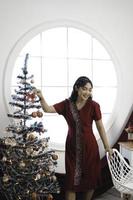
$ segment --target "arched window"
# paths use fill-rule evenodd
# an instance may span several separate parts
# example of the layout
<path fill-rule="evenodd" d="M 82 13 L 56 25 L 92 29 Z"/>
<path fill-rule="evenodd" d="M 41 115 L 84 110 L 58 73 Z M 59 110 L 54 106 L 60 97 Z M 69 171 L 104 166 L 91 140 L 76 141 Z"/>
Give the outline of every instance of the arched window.
<path fill-rule="evenodd" d="M 71 93 L 73 84 L 78 77 L 84 75 L 89 77 L 92 81 L 94 86 L 93 93 L 93 99 L 99 103 L 101 107 L 104 125 L 106 126 L 108 124 L 107 128 L 109 128 L 109 121 L 112 114 L 116 96 L 117 88 L 117 80 L 114 65 L 112 60 L 109 54 L 105 48 L 94 36 L 76 28 L 68 27 L 58 27 L 49 29 L 42 32 L 37 35 L 27 43 L 19 54 L 15 64 L 12 76 L 11 88 L 12 92 L 16 86 L 17 81 L 16 78 L 20 71 L 20 69 L 23 65 L 26 52 L 30 54 L 29 55 L 28 69 L 29 73 L 34 75 L 35 86 L 41 89 L 47 102 L 52 105 L 69 97 Z M 55 145 L 53 146 L 59 148 L 64 148 L 65 139 L 67 132 L 67 125 L 63 117 L 56 114 L 49 114 L 45 113 L 43 119 L 44 126 L 48 131 L 45 136 L 50 136 L 50 143 Z M 94 126 L 94 131 L 97 138 L 99 137 Z"/>

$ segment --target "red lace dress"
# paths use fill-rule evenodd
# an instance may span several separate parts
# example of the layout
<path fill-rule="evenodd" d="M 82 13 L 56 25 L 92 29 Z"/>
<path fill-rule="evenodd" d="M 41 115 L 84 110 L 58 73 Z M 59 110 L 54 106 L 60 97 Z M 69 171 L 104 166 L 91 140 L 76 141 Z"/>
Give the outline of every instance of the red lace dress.
<path fill-rule="evenodd" d="M 81 127 L 81 134 L 80 138 L 82 145 L 82 153 L 80 154 L 82 157 L 82 161 L 80 165 L 81 171 L 81 176 L 79 184 L 75 184 L 74 180 L 76 168 L 76 159 L 78 146 L 76 138 L 76 124 L 74 119 L 73 116 L 70 105 L 70 101 L 67 99 L 63 101 L 54 105 L 55 110 L 56 109 L 57 113 L 63 115 L 67 122 L 68 126 L 68 132 L 66 140 L 65 154 L 65 158 L 66 180 L 66 190 L 72 190 L 76 192 L 84 192 L 89 190 L 90 189 L 95 189 L 97 185 L 98 180 L 100 176 L 100 159 L 98 145 L 95 137 L 93 133 L 92 126 L 93 120 L 97 121 L 101 119 L 101 113 L 99 104 L 94 101 L 90 99 L 88 100 L 82 109 L 78 110 L 77 111 L 80 119 Z"/>

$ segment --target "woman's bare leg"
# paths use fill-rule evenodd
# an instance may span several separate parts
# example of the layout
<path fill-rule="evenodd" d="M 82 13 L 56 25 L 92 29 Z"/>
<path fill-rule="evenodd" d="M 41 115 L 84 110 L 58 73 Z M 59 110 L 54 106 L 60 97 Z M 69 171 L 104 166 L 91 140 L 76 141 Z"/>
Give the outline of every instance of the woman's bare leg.
<path fill-rule="evenodd" d="M 65 200 L 76 200 L 76 193 L 72 191 L 66 191 L 65 196 Z"/>
<path fill-rule="evenodd" d="M 85 192 L 83 196 L 83 200 L 91 200 L 94 192 L 94 190 L 88 190 L 90 191 Z"/>

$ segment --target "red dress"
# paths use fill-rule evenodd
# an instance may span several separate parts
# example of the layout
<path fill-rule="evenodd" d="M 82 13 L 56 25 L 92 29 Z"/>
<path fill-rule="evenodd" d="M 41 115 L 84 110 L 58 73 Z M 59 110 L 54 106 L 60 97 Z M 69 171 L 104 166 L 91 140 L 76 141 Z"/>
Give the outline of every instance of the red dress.
<path fill-rule="evenodd" d="M 76 192 L 84 192 L 89 190 L 90 189 L 95 189 L 97 185 L 98 180 L 100 176 L 100 159 L 98 145 L 95 137 L 93 133 L 92 126 L 93 120 L 97 121 L 101 119 L 101 113 L 99 104 L 94 101 L 90 99 L 88 100 L 82 109 L 78 110 L 80 121 L 82 128 L 81 138 L 82 140 L 82 161 L 81 165 L 82 171 L 81 180 L 79 185 L 75 185 L 74 183 L 74 179 L 76 160 L 76 127 L 75 123 L 70 107 L 70 103 L 68 99 L 54 105 L 55 110 L 56 109 L 57 113 L 63 115 L 67 122 L 68 126 L 68 133 L 66 141 L 65 154 L 65 158 L 66 180 L 66 190 L 72 190 Z"/>

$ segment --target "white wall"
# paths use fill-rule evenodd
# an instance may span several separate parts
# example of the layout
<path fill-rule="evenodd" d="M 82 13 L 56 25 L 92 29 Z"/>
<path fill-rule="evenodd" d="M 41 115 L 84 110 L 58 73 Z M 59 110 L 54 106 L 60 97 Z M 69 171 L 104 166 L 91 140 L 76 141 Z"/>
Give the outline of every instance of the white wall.
<path fill-rule="evenodd" d="M 0 0 L 0 98 L 0 135 L 4 135 L 4 129 L 9 124 L 9 120 L 6 115 L 7 111 L 4 96 L 2 95 L 6 94 L 7 89 L 4 82 L 9 78 L 5 76 L 5 72 L 10 71 L 8 63 L 14 50 L 15 52 L 16 45 L 22 37 L 36 27 L 41 27 L 40 24 L 57 24 L 62 22 L 67 23 L 76 23 L 93 30 L 104 39 L 110 48 L 115 61 L 118 79 L 118 101 L 117 101 L 114 109 L 113 122 L 111 129 L 107 131 L 111 146 L 115 142 L 125 124 L 132 109 L 133 97 L 133 58 L 133 27 L 132 23 L 133 15 L 133 0 L 21 0 Z M 101 157 L 103 154 L 103 148 L 101 148 L 101 141 L 98 140 L 101 151 Z M 16 48 L 16 56 L 18 52 Z"/>

